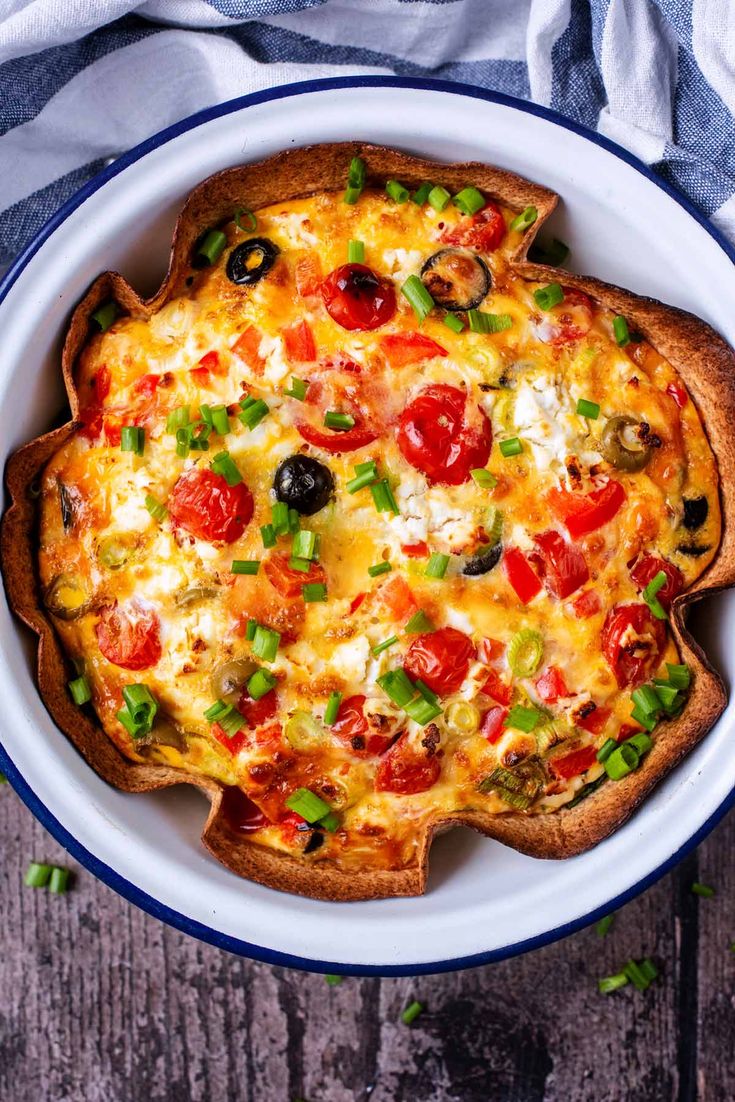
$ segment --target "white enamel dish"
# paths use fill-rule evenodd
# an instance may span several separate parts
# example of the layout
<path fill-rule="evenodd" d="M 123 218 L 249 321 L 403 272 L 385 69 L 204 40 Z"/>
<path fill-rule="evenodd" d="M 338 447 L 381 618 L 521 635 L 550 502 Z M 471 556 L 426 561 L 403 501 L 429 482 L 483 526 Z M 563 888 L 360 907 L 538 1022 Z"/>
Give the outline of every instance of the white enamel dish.
<path fill-rule="evenodd" d="M 735 279 L 730 248 L 705 221 L 625 151 L 543 109 L 465 86 L 385 78 L 350 78 L 293 85 L 215 107 L 162 133 L 116 161 L 63 207 L 0 283 L 0 445 L 2 457 L 47 428 L 64 408 L 59 367 L 60 343 L 71 309 L 95 275 L 108 267 L 122 272 L 140 292 L 152 293 L 163 274 L 176 211 L 192 187 L 216 170 L 298 145 L 335 140 L 368 140 L 443 160 L 477 159 L 508 168 L 557 190 L 565 201 L 551 228 L 570 245 L 575 268 L 696 312 L 735 344 Z M 52 723 L 37 693 L 33 673 L 35 642 L 12 616 L 3 597 L 0 601 L 0 766 L 31 810 L 80 862 L 131 901 L 180 929 L 234 952 L 271 962 L 328 972 L 402 974 L 449 970 L 498 959 L 559 938 L 613 908 L 652 882 L 706 834 L 735 800 L 732 704 L 711 733 L 620 831 L 590 852 L 565 862 L 539 862 L 466 831 L 455 831 L 435 842 L 425 897 L 339 905 L 296 898 L 239 879 L 211 858 L 198 843 L 207 808 L 205 800 L 187 786 L 148 795 L 122 795 L 100 780 Z M 724 593 L 694 614 L 695 633 L 729 682 L 735 654 L 727 644 L 735 631 L 735 597 Z"/>

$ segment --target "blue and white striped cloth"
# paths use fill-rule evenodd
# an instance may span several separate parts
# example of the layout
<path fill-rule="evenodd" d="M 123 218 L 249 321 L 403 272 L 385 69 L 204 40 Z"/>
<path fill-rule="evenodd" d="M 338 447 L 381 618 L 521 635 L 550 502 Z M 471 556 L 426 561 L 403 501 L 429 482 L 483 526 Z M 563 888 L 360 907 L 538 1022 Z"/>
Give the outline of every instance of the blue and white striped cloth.
<path fill-rule="evenodd" d="M 0 0 L 0 269 L 9 262 L 60 204 L 109 160 L 169 124 L 204 107 L 276 84 L 319 77 L 370 73 L 436 77 L 464 81 L 536 101 L 601 132 L 627 147 L 683 192 L 735 242 L 735 3 L 731 0 L 146 0 Z"/>

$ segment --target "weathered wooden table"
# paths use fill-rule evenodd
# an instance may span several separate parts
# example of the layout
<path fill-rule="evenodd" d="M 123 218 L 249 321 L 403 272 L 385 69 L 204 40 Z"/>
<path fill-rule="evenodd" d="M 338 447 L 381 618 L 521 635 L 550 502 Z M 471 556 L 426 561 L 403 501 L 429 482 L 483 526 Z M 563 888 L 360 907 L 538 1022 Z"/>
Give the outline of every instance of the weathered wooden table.
<path fill-rule="evenodd" d="M 730 858 L 735 832 L 733 815 L 684 864 L 618 913 L 610 933 L 602 941 L 591 928 L 550 947 L 509 961 L 461 973 L 412 979 L 348 979 L 330 988 L 322 977 L 250 963 L 193 940 L 137 910 L 81 868 L 73 892 L 61 897 L 22 886 L 29 858 L 75 866 L 6 786 L 0 789 L 1 888 L 0 901 L 0 1099 L 4 1102 L 283 1102 L 455 1102 L 682 1102 L 697 1099 L 728 1102 L 735 1098 L 735 912 L 735 884 Z M 616 971 L 630 957 L 652 956 L 662 975 L 644 994 L 629 987 L 606 997 L 597 993 L 596 978 Z M 400 1012 L 414 997 L 427 1006 L 411 1027 L 401 1024 Z M 705 900 L 690 893 L 695 879 L 717 887 L 717 896 Z"/>

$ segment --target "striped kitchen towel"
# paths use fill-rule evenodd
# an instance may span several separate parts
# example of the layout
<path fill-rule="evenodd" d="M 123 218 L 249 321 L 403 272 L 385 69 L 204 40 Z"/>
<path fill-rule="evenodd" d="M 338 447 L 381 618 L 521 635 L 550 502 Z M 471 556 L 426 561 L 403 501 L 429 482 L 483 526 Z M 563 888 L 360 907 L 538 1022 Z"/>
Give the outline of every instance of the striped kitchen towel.
<path fill-rule="evenodd" d="M 730 0 L 147 0 L 0 0 L 0 266 L 7 265 L 58 206 L 108 161 L 160 129 L 208 105 L 285 82 L 328 76 L 373 73 L 460 80 L 537 101 L 605 134 L 635 153 L 685 194 L 735 242 L 735 4 Z"/>

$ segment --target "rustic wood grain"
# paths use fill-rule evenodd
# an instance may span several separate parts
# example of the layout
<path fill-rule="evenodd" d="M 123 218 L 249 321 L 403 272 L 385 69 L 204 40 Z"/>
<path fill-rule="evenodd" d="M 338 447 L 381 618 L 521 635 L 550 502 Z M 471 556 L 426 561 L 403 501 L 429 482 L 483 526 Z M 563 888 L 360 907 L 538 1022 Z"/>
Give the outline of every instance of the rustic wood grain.
<path fill-rule="evenodd" d="M 523 957 L 463 973 L 412 979 L 349 979 L 331 989 L 321 977 L 248 962 L 196 942 L 137 910 L 81 868 L 72 893 L 62 897 L 23 887 L 23 874 L 30 858 L 75 866 L 6 786 L 0 789 L 0 938 L 0 1099 L 4 1102 L 289 1102 L 585 1102 L 689 1102 L 696 1099 L 718 1102 L 735 1098 L 735 954 L 728 948 L 735 935 L 735 881 L 730 870 L 735 823 L 732 816 L 676 871 L 622 910 L 604 941 L 591 929 Z M 661 979 L 644 994 L 629 988 L 605 998 L 596 992 L 597 977 L 617 970 L 629 957 L 651 956 L 661 968 Z M 400 1012 L 414 996 L 427 1005 L 425 1013 L 409 1028 L 400 1023 Z M 718 887 L 714 899 L 699 899 L 689 891 L 695 878 Z"/>

